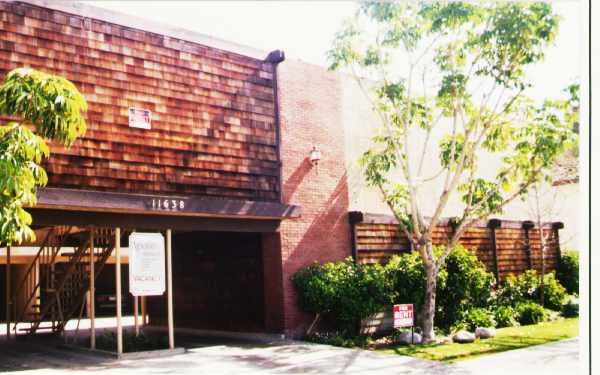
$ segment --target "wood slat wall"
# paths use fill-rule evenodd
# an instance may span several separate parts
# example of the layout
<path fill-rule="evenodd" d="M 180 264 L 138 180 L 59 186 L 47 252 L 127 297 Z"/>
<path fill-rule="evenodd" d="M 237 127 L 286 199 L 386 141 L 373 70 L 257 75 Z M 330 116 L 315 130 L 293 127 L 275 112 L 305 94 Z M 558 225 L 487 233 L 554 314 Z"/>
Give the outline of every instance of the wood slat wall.
<path fill-rule="evenodd" d="M 531 268 L 541 271 L 541 249 L 538 228 L 528 229 L 528 238 L 525 230 L 519 222 L 510 222 L 510 225 L 501 226 L 495 229 L 495 236 L 498 278 L 502 280 L 510 274 L 519 274 Z M 411 252 L 410 244 L 406 236 L 399 232 L 397 224 L 388 222 L 380 223 L 372 222 L 354 222 L 356 259 L 360 263 L 385 263 L 393 255 Z M 467 229 L 459 242 L 466 248 L 474 252 L 485 265 L 490 272 L 496 272 L 496 265 L 492 237 L 492 229 L 481 224 Z M 548 241 L 548 247 L 545 257 L 546 272 L 556 269 L 560 250 L 556 231 L 549 227 L 544 229 L 544 234 Z M 434 230 L 433 243 L 437 245 L 446 243 L 452 232 L 452 228 L 446 224 Z M 531 250 L 531 256 L 528 252 L 528 242 Z M 531 259 L 531 267 L 528 259 Z"/>
<path fill-rule="evenodd" d="M 49 176 L 48 186 L 126 192 L 199 195 L 255 200 L 277 201 L 279 197 L 278 147 L 275 127 L 273 65 L 264 61 L 186 41 L 23 3 L 0 2 L 0 78 L 14 68 L 25 66 L 61 75 L 74 82 L 87 99 L 89 105 L 87 134 L 68 150 L 56 145 L 51 146 L 52 155 L 46 165 Z M 128 127 L 128 107 L 138 107 L 152 110 L 152 130 L 147 130 Z"/>

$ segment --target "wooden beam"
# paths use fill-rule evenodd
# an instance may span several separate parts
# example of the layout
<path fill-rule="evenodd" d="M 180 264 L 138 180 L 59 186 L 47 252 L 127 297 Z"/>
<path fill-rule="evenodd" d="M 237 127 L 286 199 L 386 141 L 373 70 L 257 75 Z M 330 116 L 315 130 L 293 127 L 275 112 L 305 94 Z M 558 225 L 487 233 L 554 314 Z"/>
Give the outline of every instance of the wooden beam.
<path fill-rule="evenodd" d="M 12 292 L 11 289 L 11 258 L 10 260 L 11 254 L 11 247 L 7 245 L 6 249 L 7 253 L 6 258 L 7 259 L 5 275 L 6 277 L 6 332 L 7 338 L 10 338 L 10 332 L 11 326 L 10 328 L 11 318 L 11 302 L 12 304 L 11 297 Z"/>
<path fill-rule="evenodd" d="M 120 242 L 121 239 L 120 228 L 115 228 L 115 246 L 116 266 L 115 270 L 116 278 L 116 307 L 117 329 L 117 354 L 120 355 L 123 353 L 123 339 L 122 318 L 122 314 L 121 307 L 122 309 L 121 282 Z"/>
<path fill-rule="evenodd" d="M 66 211 L 55 209 L 32 208 L 28 210 L 33 215 L 33 222 L 40 226 L 47 225 L 84 225 L 102 227 L 112 227 L 117 226 L 123 229 L 134 229 L 151 231 L 164 230 L 171 228 L 180 231 L 207 231 L 272 233 L 277 231 L 282 221 L 278 220 L 233 219 L 177 216 L 145 215 L 136 214 L 78 211 Z"/>
<path fill-rule="evenodd" d="M 134 302 L 134 317 L 135 335 L 138 336 L 139 336 L 139 311 L 138 300 L 138 296 L 133 296 Z"/>
<path fill-rule="evenodd" d="M 172 279 L 172 268 L 171 229 L 167 229 L 166 234 L 166 249 L 167 281 L 167 292 L 168 294 L 167 299 L 168 303 L 167 303 L 168 324 L 169 346 L 170 349 L 174 349 L 174 333 L 173 310 L 173 302 Z"/>
<path fill-rule="evenodd" d="M 488 227 L 490 231 L 490 240 L 493 257 L 493 269 L 497 285 L 499 282 L 500 284 L 499 266 L 496 236 L 496 229 L 502 226 L 501 220 L 495 219 L 491 219 L 488 223 Z"/>
<path fill-rule="evenodd" d="M 90 315 L 90 349 L 96 349 L 95 324 L 95 242 L 94 233 L 95 229 L 91 227 L 90 232 L 90 288 L 89 292 L 90 296 L 90 303 L 89 307 Z"/>
<path fill-rule="evenodd" d="M 196 196 L 176 196 L 154 195 L 119 193 L 58 188 L 45 188 L 38 190 L 36 207 L 43 208 L 57 208 L 64 210 L 128 213 L 163 215 L 233 218 L 270 219 L 300 218 L 300 207 L 274 202 L 251 201 L 228 199 L 220 199 Z"/>

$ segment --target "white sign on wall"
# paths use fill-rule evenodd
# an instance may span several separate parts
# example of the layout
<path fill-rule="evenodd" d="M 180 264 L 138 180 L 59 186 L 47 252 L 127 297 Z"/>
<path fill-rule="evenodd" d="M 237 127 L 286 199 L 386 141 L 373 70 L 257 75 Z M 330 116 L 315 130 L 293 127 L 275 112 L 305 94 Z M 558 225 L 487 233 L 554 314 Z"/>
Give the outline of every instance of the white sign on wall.
<path fill-rule="evenodd" d="M 130 127 L 146 129 L 151 129 L 151 111 L 146 109 L 142 109 L 133 107 L 129 107 L 129 125 Z"/>
<path fill-rule="evenodd" d="M 164 237 L 159 233 L 136 233 L 129 235 L 129 285 L 130 293 L 135 296 L 145 296 L 162 295 L 165 291 L 165 246 Z"/>

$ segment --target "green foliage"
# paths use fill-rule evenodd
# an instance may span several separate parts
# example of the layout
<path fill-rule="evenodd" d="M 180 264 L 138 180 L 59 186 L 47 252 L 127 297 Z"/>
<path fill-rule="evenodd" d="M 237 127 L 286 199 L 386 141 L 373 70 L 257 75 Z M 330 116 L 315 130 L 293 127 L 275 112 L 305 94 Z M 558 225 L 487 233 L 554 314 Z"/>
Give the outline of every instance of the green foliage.
<path fill-rule="evenodd" d="M 517 305 L 515 309 L 517 313 L 519 323 L 522 325 L 538 324 L 538 323 L 546 321 L 548 318 L 548 312 L 540 305 L 534 302 L 529 301 L 525 302 L 522 302 Z"/>
<path fill-rule="evenodd" d="M 328 263 L 321 265 L 316 263 L 301 270 L 293 276 L 292 281 L 298 293 L 298 304 L 303 311 L 314 313 L 329 314 L 347 331 L 351 331 L 358 321 L 382 310 L 385 306 L 401 303 L 413 303 L 417 313 L 423 307 L 425 292 L 425 272 L 422 260 L 416 251 L 392 257 L 386 265 L 356 265 L 350 258 L 342 262 Z M 438 273 L 437 292 L 438 297 L 436 325 L 446 328 L 464 316 L 464 312 L 472 308 L 485 306 L 489 304 L 494 277 L 491 273 L 486 272 L 485 267 L 472 253 L 458 245 L 450 254 L 444 268 Z M 437 247 L 436 253 L 443 251 L 443 247 Z"/>
<path fill-rule="evenodd" d="M 498 306 L 493 310 L 494 318 L 499 328 L 506 327 L 511 327 L 520 325 L 517 319 L 517 313 L 513 307 L 507 306 Z"/>
<path fill-rule="evenodd" d="M 568 295 L 565 288 L 561 285 L 555 277 L 554 272 L 546 274 L 544 278 L 544 306 L 555 311 L 561 311 L 563 305 Z M 539 297 L 541 293 L 541 286 L 536 292 L 536 297 Z"/>
<path fill-rule="evenodd" d="M 563 306 L 562 311 L 562 315 L 566 318 L 579 316 L 579 302 L 577 298 L 576 298 L 571 297 Z"/>
<path fill-rule="evenodd" d="M 559 281 L 565 288 L 569 294 L 579 294 L 579 252 L 575 251 L 568 251 L 561 255 L 560 261 L 557 268 L 556 276 Z"/>
<path fill-rule="evenodd" d="M 456 331 L 462 329 L 474 332 L 477 327 L 484 327 L 488 328 L 492 327 L 496 327 L 496 323 L 495 319 L 494 314 L 487 309 L 483 308 L 472 308 L 462 312 L 460 318 L 457 322 L 453 323 L 452 331 Z"/>
<path fill-rule="evenodd" d="M 316 263 L 298 272 L 292 277 L 292 281 L 298 293 L 298 301 L 300 308 L 304 311 L 331 315 L 340 325 L 344 330 L 353 331 L 359 321 L 383 309 L 385 305 L 389 304 L 389 287 L 384 275 L 384 269 L 380 264 L 370 265 L 356 265 L 350 257 L 345 260 L 321 265 Z"/>
<path fill-rule="evenodd" d="M 309 335 L 304 338 L 305 341 L 321 344 L 350 348 L 358 347 L 365 348 L 374 341 L 370 336 L 357 336 L 343 332 L 335 331 L 333 332 L 316 332 L 313 334 Z"/>
<path fill-rule="evenodd" d="M 23 123 L 13 122 L 0 126 L 0 243 L 8 244 L 19 243 L 24 239 L 33 239 L 35 233 L 30 229 L 31 217 L 23 208 L 35 205 L 37 188 L 46 184 L 47 176 L 41 165 L 43 159 L 49 157 L 49 150 L 43 138 L 56 141 L 66 146 L 71 145 L 77 138 L 85 133 L 86 125 L 81 113 L 87 109 L 87 105 L 83 97 L 71 82 L 63 78 L 26 68 L 21 68 L 10 71 L 0 87 L 0 114 L 22 118 Z"/>
<path fill-rule="evenodd" d="M 491 298 L 492 288 L 495 283 L 495 279 L 492 273 L 487 272 L 485 265 L 470 251 L 459 245 L 451 251 L 446 261 L 445 267 L 446 279 L 446 283 L 440 283 L 437 294 L 437 300 L 436 325 L 443 327 L 449 327 L 455 322 L 463 317 L 465 311 L 488 306 Z"/>
<path fill-rule="evenodd" d="M 8 73 L 5 81 L 0 88 L 0 109 L 2 113 L 20 116 L 35 126 L 37 134 L 44 138 L 58 141 L 67 146 L 71 145 L 77 138 L 86 133 L 86 123 L 81 113 L 87 111 L 87 102 L 72 83 L 63 77 L 53 75 L 27 68 L 19 68 Z"/>
<path fill-rule="evenodd" d="M 497 290 L 496 299 L 497 306 L 510 306 L 514 307 L 518 304 L 528 301 L 536 302 L 540 302 L 541 290 L 540 277 L 535 270 L 529 270 L 516 277 L 512 275 L 508 277 Z M 544 303 L 546 307 L 556 311 L 560 311 L 567 295 L 566 290 L 557 281 L 553 272 L 544 275 Z"/>

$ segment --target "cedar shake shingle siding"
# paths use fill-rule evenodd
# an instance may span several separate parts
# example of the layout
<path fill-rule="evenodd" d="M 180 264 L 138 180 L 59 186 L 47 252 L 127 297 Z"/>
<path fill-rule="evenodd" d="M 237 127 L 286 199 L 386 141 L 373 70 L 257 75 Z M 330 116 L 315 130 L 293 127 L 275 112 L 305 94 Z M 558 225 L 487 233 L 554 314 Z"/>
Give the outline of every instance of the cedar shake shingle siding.
<path fill-rule="evenodd" d="M 24 3 L 0 2 L 0 77 L 15 68 L 25 66 L 61 75 L 74 82 L 87 99 L 89 106 L 87 114 L 88 132 L 70 149 L 52 145 L 52 155 L 46 164 L 50 187 L 157 194 L 182 194 L 268 201 L 279 201 L 279 171 L 275 121 L 273 67 L 271 63 L 194 43 Z M 147 130 L 128 127 L 128 107 L 152 110 L 152 130 Z"/>

